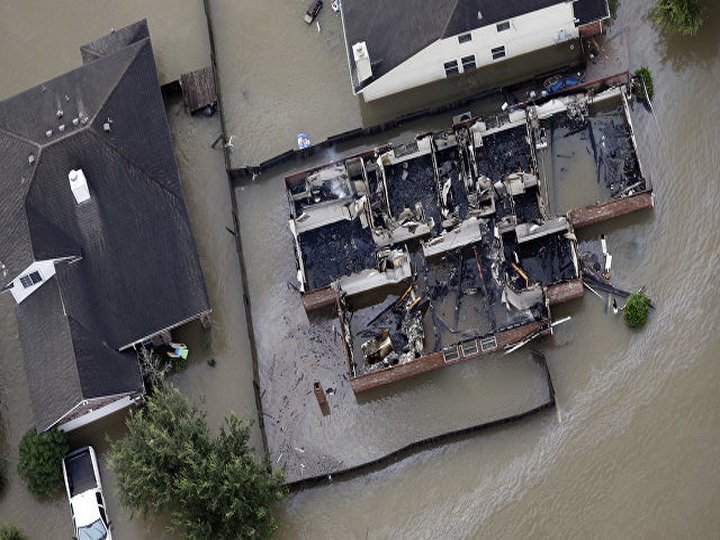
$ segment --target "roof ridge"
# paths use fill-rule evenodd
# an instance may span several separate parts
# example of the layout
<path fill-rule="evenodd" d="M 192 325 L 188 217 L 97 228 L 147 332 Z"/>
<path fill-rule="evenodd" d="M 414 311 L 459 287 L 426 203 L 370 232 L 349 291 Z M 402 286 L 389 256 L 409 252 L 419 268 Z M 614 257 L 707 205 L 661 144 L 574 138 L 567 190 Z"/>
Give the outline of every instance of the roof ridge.
<path fill-rule="evenodd" d="M 455 3 L 452 9 L 450 10 L 448 18 L 442 31 L 440 35 L 439 39 L 443 39 L 445 35 L 456 11 L 460 0 L 455 0 Z"/>
<path fill-rule="evenodd" d="M 32 145 L 36 147 L 41 150 L 44 146 L 39 143 L 27 138 L 12 131 L 9 131 L 1 126 L 0 127 L 0 131 L 1 131 L 9 136 L 21 141 Z"/>
<path fill-rule="evenodd" d="M 101 135 L 94 127 L 90 126 L 90 130 L 96 135 L 96 139 L 100 141 L 112 150 L 123 159 L 134 167 L 155 184 L 171 195 L 176 199 L 183 200 L 181 194 L 180 196 L 174 193 L 164 185 L 147 172 L 146 169 L 137 162 L 129 157 L 122 149 Z M 175 159 L 173 148 L 173 159 Z"/>
<path fill-rule="evenodd" d="M 109 55 L 104 55 L 101 57 L 108 57 L 119 53 L 131 48 L 134 48 L 134 54 L 125 68 L 122 75 L 117 80 L 111 91 L 106 95 L 103 101 L 99 103 L 96 111 L 88 123 L 90 125 L 94 122 L 100 112 L 103 110 L 110 99 L 116 92 L 127 71 L 137 59 L 140 51 L 150 42 L 150 38 L 144 38 L 141 40 L 131 44 Z"/>

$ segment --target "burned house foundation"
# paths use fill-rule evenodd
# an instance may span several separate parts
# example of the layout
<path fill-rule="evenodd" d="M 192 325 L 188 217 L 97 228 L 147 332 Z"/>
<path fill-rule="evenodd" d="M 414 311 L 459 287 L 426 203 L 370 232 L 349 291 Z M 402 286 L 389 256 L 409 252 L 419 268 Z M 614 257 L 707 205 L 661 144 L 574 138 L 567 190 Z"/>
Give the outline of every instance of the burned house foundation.
<path fill-rule="evenodd" d="M 306 311 L 329 306 L 336 311 L 350 383 L 355 394 L 444 366 L 521 346 L 538 336 L 552 332 L 551 306 L 584 295 L 574 229 L 652 205 L 651 184 L 642 174 L 630 119 L 627 86 L 586 85 L 575 92 L 530 103 L 484 118 L 472 118 L 440 131 L 422 134 L 402 145 L 380 147 L 286 177 L 291 229 L 295 245 L 298 281 Z M 580 192 L 591 204 L 557 211 L 573 201 L 563 194 L 567 190 Z"/>

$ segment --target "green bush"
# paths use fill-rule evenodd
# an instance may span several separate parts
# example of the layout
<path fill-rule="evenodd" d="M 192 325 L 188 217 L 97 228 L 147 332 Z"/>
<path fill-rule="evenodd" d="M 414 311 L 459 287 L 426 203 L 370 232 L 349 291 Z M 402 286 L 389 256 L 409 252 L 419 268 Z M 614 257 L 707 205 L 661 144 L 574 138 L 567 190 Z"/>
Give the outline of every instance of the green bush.
<path fill-rule="evenodd" d="M 704 9 L 699 0 L 657 0 L 652 10 L 652 14 L 655 21 L 659 26 L 668 32 L 673 33 L 678 33 L 684 35 L 693 35 L 697 34 L 703 22 Z"/>
<path fill-rule="evenodd" d="M 66 434 L 55 428 L 38 435 L 36 428 L 32 427 L 23 437 L 19 446 L 18 474 L 25 481 L 30 492 L 39 496 L 49 496 L 54 494 L 63 486 L 62 461 L 69 449 Z"/>
<path fill-rule="evenodd" d="M 648 297 L 642 292 L 634 293 L 629 296 L 623 310 L 623 314 L 626 322 L 630 327 L 638 327 L 643 325 L 647 318 L 649 311 L 649 306 L 650 302 Z"/>
<path fill-rule="evenodd" d="M 18 527 L 11 523 L 2 523 L 0 526 L 0 540 L 28 540 L 28 538 L 22 530 Z"/>
<path fill-rule="evenodd" d="M 609 4 L 610 19 L 607 24 L 610 24 L 616 19 L 617 15 L 617 11 L 619 7 L 619 0 L 609 0 Z"/>
<path fill-rule="evenodd" d="M 653 82 L 651 73 L 647 67 L 642 67 L 635 71 L 634 75 L 637 79 L 641 79 L 644 83 L 647 90 L 648 99 L 652 100 L 654 93 Z M 641 83 L 639 81 L 635 86 L 635 96 L 641 101 L 645 101 L 645 93 Z"/>

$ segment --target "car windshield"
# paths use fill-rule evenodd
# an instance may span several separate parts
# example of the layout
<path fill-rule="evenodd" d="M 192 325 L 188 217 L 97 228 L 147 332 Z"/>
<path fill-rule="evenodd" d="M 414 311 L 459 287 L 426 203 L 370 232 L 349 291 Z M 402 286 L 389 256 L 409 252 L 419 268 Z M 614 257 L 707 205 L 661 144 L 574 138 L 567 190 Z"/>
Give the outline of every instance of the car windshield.
<path fill-rule="evenodd" d="M 107 530 L 101 519 L 96 520 L 96 521 L 89 525 L 78 528 L 78 540 L 101 540 L 107 538 Z"/>

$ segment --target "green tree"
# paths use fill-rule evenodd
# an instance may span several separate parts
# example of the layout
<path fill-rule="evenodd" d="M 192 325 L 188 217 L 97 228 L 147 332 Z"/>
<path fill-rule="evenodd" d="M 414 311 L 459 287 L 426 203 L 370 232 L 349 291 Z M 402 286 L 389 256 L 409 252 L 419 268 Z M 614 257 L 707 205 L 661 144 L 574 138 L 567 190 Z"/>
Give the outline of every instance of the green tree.
<path fill-rule="evenodd" d="M 285 495 L 282 475 L 269 473 L 269 465 L 258 460 L 248 446 L 249 425 L 240 421 L 233 415 L 227 418 L 217 438 L 210 440 L 205 415 L 175 388 L 165 388 L 157 391 L 148 401 L 146 408 L 130 415 L 127 421 L 128 435 L 111 444 L 109 464 L 116 474 L 122 504 L 133 512 L 141 512 L 144 516 L 171 513 L 173 527 L 180 529 L 190 538 L 265 538 L 278 527 L 272 513 L 276 503 Z"/>
<path fill-rule="evenodd" d="M 28 538 L 25 534 L 20 528 L 15 525 L 11 523 L 2 523 L 0 526 L 0 540 L 28 540 Z"/>
<path fill-rule="evenodd" d="M 55 494 L 63 486 L 62 461 L 69 449 L 66 434 L 54 428 L 38 435 L 36 428 L 32 426 L 24 435 L 19 445 L 18 475 L 25 481 L 30 492 L 39 496 L 49 496 Z"/>
<path fill-rule="evenodd" d="M 627 300 L 622 313 L 627 324 L 632 327 L 638 327 L 644 324 L 648 316 L 650 300 L 643 292 L 638 292 L 630 295 Z"/>
<path fill-rule="evenodd" d="M 656 23 L 665 30 L 671 33 L 678 33 L 684 35 L 693 35 L 697 34 L 703 22 L 704 9 L 699 0 L 657 0 L 652 10 L 652 14 Z"/>

